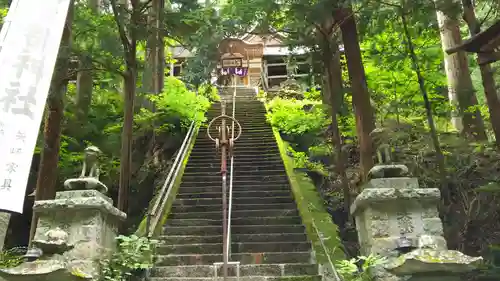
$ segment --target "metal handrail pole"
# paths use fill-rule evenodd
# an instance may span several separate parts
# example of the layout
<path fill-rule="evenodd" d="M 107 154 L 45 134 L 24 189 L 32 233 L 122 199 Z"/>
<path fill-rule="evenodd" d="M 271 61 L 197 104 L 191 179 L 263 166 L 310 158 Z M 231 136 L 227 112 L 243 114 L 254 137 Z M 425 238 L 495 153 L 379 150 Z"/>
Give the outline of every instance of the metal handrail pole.
<path fill-rule="evenodd" d="M 326 254 L 330 266 L 333 274 L 334 274 L 336 280 L 338 281 L 342 281 L 342 278 L 341 278 L 336 270 L 332 260 L 331 259 L 329 254 L 328 253 L 327 248 L 323 241 L 323 237 L 322 233 L 320 233 L 314 221 L 315 220 L 312 220 L 312 224 L 314 229 L 317 234 L 324 251 L 325 251 L 325 256 Z"/>
<path fill-rule="evenodd" d="M 221 147 L 221 164 L 222 186 L 222 205 L 223 235 L 223 277 L 224 281 L 226 281 L 228 277 L 228 250 L 227 245 L 224 241 L 226 241 L 228 236 L 227 235 L 227 161 L 227 142 L 228 142 L 226 134 L 226 119 L 222 117 L 221 124 L 221 130 L 220 130 L 222 146 Z M 222 108 L 221 116 L 225 116 L 225 101 L 221 101 L 221 110 Z"/>
<path fill-rule="evenodd" d="M 162 204 L 159 206 L 164 206 L 165 203 L 169 196 L 172 189 L 173 185 L 176 182 L 173 180 L 171 180 L 168 186 L 165 196 L 163 196 L 164 200 L 162 200 Z M 179 164 L 174 167 L 172 167 L 172 170 L 175 170 L 173 174 L 173 178 L 174 180 L 177 176 L 179 172 L 182 165 L 183 164 Z M 195 132 L 195 130 L 194 129 L 189 132 L 191 133 L 187 135 L 188 143 L 190 143 Z M 151 225 L 155 226 L 152 228 L 155 229 L 159 219 L 159 215 L 155 215 L 154 218 L 154 224 Z M 180 158 L 184 160 L 185 156 L 186 156 L 187 148 L 189 146 L 185 146 L 183 151 L 179 154 L 184 155 Z"/>
<path fill-rule="evenodd" d="M 228 222 L 227 237 L 226 246 L 228 250 L 227 255 L 228 255 L 228 259 L 229 261 L 229 256 L 231 252 L 231 228 L 232 208 L 233 186 L 233 175 L 234 159 L 234 155 L 232 152 L 231 156 L 230 169 L 230 175 L 229 196 Z M 233 101 L 232 116 L 233 118 L 232 123 L 232 127 L 231 138 L 234 139 L 235 118 L 236 98 L 236 86 L 233 91 Z"/>
<path fill-rule="evenodd" d="M 174 181 L 171 179 L 176 177 L 180 169 L 181 165 L 179 160 L 181 159 L 183 160 L 187 151 L 187 143 L 189 143 L 194 133 L 195 122 L 193 121 L 188 131 L 178 152 L 175 160 L 170 169 L 169 173 L 167 177 L 156 201 L 153 207 L 149 213 L 148 211 L 146 227 L 147 232 L 147 236 L 149 236 L 151 231 L 151 226 L 154 226 L 153 229 L 155 228 L 158 221 L 156 217 L 159 206 L 165 204 L 161 202 L 163 202 L 169 197 Z M 154 224 L 150 224 L 152 219 L 154 219 Z"/>
<path fill-rule="evenodd" d="M 151 211 L 152 215 L 155 215 L 159 204 L 160 204 L 162 196 L 161 196 L 165 191 L 172 176 L 175 169 L 174 168 L 177 164 L 183 153 L 179 153 L 174 161 L 174 162 L 166 179 L 161 191 L 160 190 L 160 195 L 156 201 Z M 181 146 L 180 151 L 184 150 L 187 143 L 188 138 L 189 138 L 194 127 L 195 122 L 193 121 L 183 142 Z"/>

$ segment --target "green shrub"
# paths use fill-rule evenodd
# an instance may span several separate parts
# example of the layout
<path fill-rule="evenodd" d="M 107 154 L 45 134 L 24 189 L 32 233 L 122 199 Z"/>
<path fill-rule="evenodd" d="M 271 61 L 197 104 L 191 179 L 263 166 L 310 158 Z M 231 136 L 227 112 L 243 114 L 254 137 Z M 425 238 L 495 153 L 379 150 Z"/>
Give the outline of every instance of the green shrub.
<path fill-rule="evenodd" d="M 326 112 L 319 106 L 314 106 L 319 103 L 306 100 L 299 101 L 297 100 L 290 100 L 279 98 L 274 98 L 268 105 L 269 111 L 267 114 L 267 119 L 273 127 L 275 127 L 282 133 L 289 135 L 299 136 L 308 133 L 316 134 L 322 131 L 327 125 L 329 121 Z M 307 111 L 303 107 L 307 105 L 313 105 L 312 109 Z"/>
<path fill-rule="evenodd" d="M 150 240 L 145 237 L 139 237 L 135 235 L 129 236 L 118 236 L 116 239 L 118 243 L 116 250 L 109 259 L 105 259 L 101 261 L 101 281 L 126 281 L 130 280 L 130 277 L 136 275 L 143 270 L 151 269 L 153 266 L 154 246 L 158 243 L 156 240 Z"/>
<path fill-rule="evenodd" d="M 386 258 L 380 256 L 374 255 L 366 256 L 361 256 L 357 258 L 353 258 L 349 260 L 344 260 L 340 261 L 335 265 L 337 271 L 341 276 L 343 280 L 348 281 L 370 281 L 374 280 L 370 273 L 370 269 L 374 266 L 380 265 L 386 261 Z M 361 264 L 361 266 L 357 265 Z"/>
<path fill-rule="evenodd" d="M 152 130 L 154 124 L 158 133 L 174 132 L 189 127 L 192 121 L 202 123 L 205 119 L 204 113 L 210 107 L 210 103 L 209 99 L 203 95 L 198 95 L 194 92 L 188 90 L 184 82 L 174 77 L 167 77 L 165 80 L 165 87 L 163 92 L 159 95 L 148 95 L 147 98 L 154 103 L 157 112 L 152 112 L 148 109 L 142 108 L 139 114 L 134 117 L 136 131 L 143 131 Z M 109 131 L 121 130 L 121 124 L 117 124 L 107 129 Z M 214 95 L 213 90 L 204 89 L 206 95 Z M 214 93 L 218 97 L 216 88 Z M 212 99 L 216 96 L 210 96 Z"/>
<path fill-rule="evenodd" d="M 202 84 L 198 89 L 198 94 L 205 97 L 211 102 L 215 102 L 220 101 L 220 96 L 217 88 L 211 85 L 212 84 L 204 83 L 206 84 Z"/>
<path fill-rule="evenodd" d="M 309 91 L 304 92 L 304 98 L 308 100 L 321 101 L 321 91 L 317 90 L 317 88 L 315 87 L 311 87 L 309 90 Z"/>

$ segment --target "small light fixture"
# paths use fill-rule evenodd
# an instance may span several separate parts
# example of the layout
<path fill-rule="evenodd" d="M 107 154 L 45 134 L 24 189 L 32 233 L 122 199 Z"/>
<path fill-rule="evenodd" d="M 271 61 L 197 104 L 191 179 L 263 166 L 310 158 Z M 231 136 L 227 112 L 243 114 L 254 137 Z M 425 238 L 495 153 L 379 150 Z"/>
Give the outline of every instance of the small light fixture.
<path fill-rule="evenodd" d="M 396 249 L 399 253 L 400 255 L 408 253 L 415 249 L 416 249 L 411 240 L 407 238 L 404 234 L 401 234 L 400 238 L 398 238 L 396 242 L 397 246 Z"/>
<path fill-rule="evenodd" d="M 30 247 L 32 248 L 29 248 L 24 256 L 24 259 L 29 262 L 35 261 L 43 255 L 43 251 L 41 249 L 34 247 Z"/>

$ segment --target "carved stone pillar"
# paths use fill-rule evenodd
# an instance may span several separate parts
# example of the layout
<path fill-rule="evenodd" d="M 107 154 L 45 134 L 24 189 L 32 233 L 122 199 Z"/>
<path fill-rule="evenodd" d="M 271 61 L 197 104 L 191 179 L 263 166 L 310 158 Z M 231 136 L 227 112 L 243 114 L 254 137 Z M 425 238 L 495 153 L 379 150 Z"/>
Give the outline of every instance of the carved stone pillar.
<path fill-rule="evenodd" d="M 444 278 L 449 273 L 450 278 L 454 278 L 455 274 L 471 270 L 482 259 L 466 256 L 459 252 L 447 250 L 446 242 L 443 236 L 443 226 L 439 216 L 437 207 L 440 197 L 440 191 L 436 188 L 420 188 L 416 178 L 398 176 L 397 171 L 408 171 L 404 165 L 379 165 L 372 168 L 369 176 L 370 180 L 355 200 L 351 207 L 351 212 L 354 216 L 362 255 L 376 254 L 388 258 L 385 265 L 374 269 L 372 273 L 376 280 L 390 281 L 397 280 L 434 280 L 431 278 Z M 417 279 L 424 275 L 426 279 Z M 391 177 L 383 178 L 388 175 L 392 173 Z"/>
<path fill-rule="evenodd" d="M 59 191 L 54 200 L 36 201 L 33 208 L 38 215 L 39 219 L 33 243 L 38 248 L 42 250 L 42 255 L 38 260 L 26 262 L 14 268 L 0 270 L 0 275 L 7 280 L 17 281 L 24 280 L 35 281 L 42 280 L 59 281 L 85 279 L 97 279 L 99 274 L 99 261 L 108 256 L 116 245 L 115 238 L 117 234 L 118 223 L 126 218 L 125 214 L 113 206 L 112 200 L 96 190 Z"/>
<path fill-rule="evenodd" d="M 442 224 L 438 214 L 437 205 L 441 193 L 435 188 L 419 188 L 418 179 L 407 177 L 381 178 L 373 179 L 365 186 L 363 191 L 359 194 L 351 207 L 351 212 L 355 217 L 359 240 L 362 254 L 367 255 L 372 253 L 384 256 L 397 256 L 397 242 L 403 236 L 409 239 L 413 245 L 417 245 L 418 237 L 422 235 L 431 235 L 438 244 L 436 246 L 440 249 L 446 249 L 446 242 L 443 236 Z"/>

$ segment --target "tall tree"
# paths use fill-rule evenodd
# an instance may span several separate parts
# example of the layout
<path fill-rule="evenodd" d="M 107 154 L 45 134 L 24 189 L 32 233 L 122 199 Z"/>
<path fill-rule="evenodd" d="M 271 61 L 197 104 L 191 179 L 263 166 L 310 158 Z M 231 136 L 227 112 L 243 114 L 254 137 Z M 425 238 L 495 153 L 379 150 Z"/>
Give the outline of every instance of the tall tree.
<path fill-rule="evenodd" d="M 152 0 L 152 4 L 148 14 L 148 29 L 151 29 L 148 33 L 147 44 L 146 63 L 143 80 L 143 87 L 144 91 L 149 92 L 159 93 L 163 90 L 164 76 L 164 63 L 165 59 L 164 52 L 164 44 L 162 28 L 164 9 L 165 0 Z"/>
<path fill-rule="evenodd" d="M 444 64 L 448 82 L 448 94 L 451 104 L 457 108 L 452 120 L 454 127 L 463 135 L 470 138 L 478 140 L 482 140 L 486 139 L 486 135 L 482 118 L 478 109 L 473 107 L 477 106 L 477 101 L 469 69 L 467 55 L 464 51 L 460 51 L 450 55 L 444 53 L 445 59 Z M 440 30 L 443 51 L 461 44 L 462 42 L 458 17 L 459 3 L 455 0 L 435 0 L 436 4 L 436 12 Z"/>
<path fill-rule="evenodd" d="M 80 129 L 87 124 L 88 114 L 92 99 L 94 75 L 93 70 L 93 63 L 91 55 L 88 53 L 83 53 L 78 56 L 78 66 L 76 87 L 77 85 L 76 94 L 76 105 L 75 120 L 77 124 L 75 124 L 73 132 L 76 137 L 78 137 L 86 131 Z M 88 8 L 93 15 L 98 15 L 100 7 L 99 0 L 88 0 L 84 8 Z"/>
<path fill-rule="evenodd" d="M 374 112 L 370 100 L 370 95 L 368 90 L 364 68 L 361 54 L 355 17 L 351 7 L 347 7 L 336 10 L 334 16 L 337 23 L 340 26 L 349 75 L 351 86 L 352 98 L 355 116 L 357 133 L 359 141 L 360 153 L 360 159 L 363 176 L 366 177 L 373 164 L 372 140 L 369 134 L 372 132 L 375 127 Z"/>
<path fill-rule="evenodd" d="M 139 34 L 138 29 L 142 14 L 147 7 L 146 5 L 142 4 L 140 0 L 127 0 L 117 4 L 117 0 L 110 0 L 115 22 L 119 33 L 119 37 L 122 44 L 125 69 L 121 74 L 123 78 L 124 118 L 124 122 L 122 132 L 122 136 L 119 189 L 117 207 L 122 211 L 127 212 L 128 206 L 128 197 L 130 186 L 131 176 L 133 132 L 134 105 L 136 93 L 136 84 L 138 71 L 137 54 L 137 46 L 139 38 Z"/>
<path fill-rule="evenodd" d="M 343 142 L 341 132 L 339 126 L 338 117 L 343 99 L 343 90 L 341 70 L 340 59 L 340 52 L 338 47 L 337 38 L 330 34 L 329 38 L 325 36 L 323 41 L 324 43 L 323 53 L 325 68 L 325 81 L 326 87 L 322 94 L 327 96 L 322 99 L 329 105 L 331 118 L 332 140 L 332 145 L 335 149 L 333 163 L 335 163 L 335 170 L 333 174 L 340 178 L 341 186 L 343 192 L 344 206 L 345 211 L 349 213 L 350 204 L 351 204 L 350 188 L 346 172 L 346 156 L 343 150 Z"/>
<path fill-rule="evenodd" d="M 495 137 L 497 146 L 500 146 L 500 101 L 497 92 L 494 76 L 491 66 L 488 64 L 479 64 L 479 66 L 482 78 L 482 82 L 490 115 L 490 120 Z M 463 17 L 469 28 L 471 36 L 478 34 L 481 30 L 481 23 L 477 19 L 474 6 L 472 0 L 462 0 L 463 10 Z M 477 56 L 477 61 L 479 62 L 482 55 L 480 52 Z"/>

